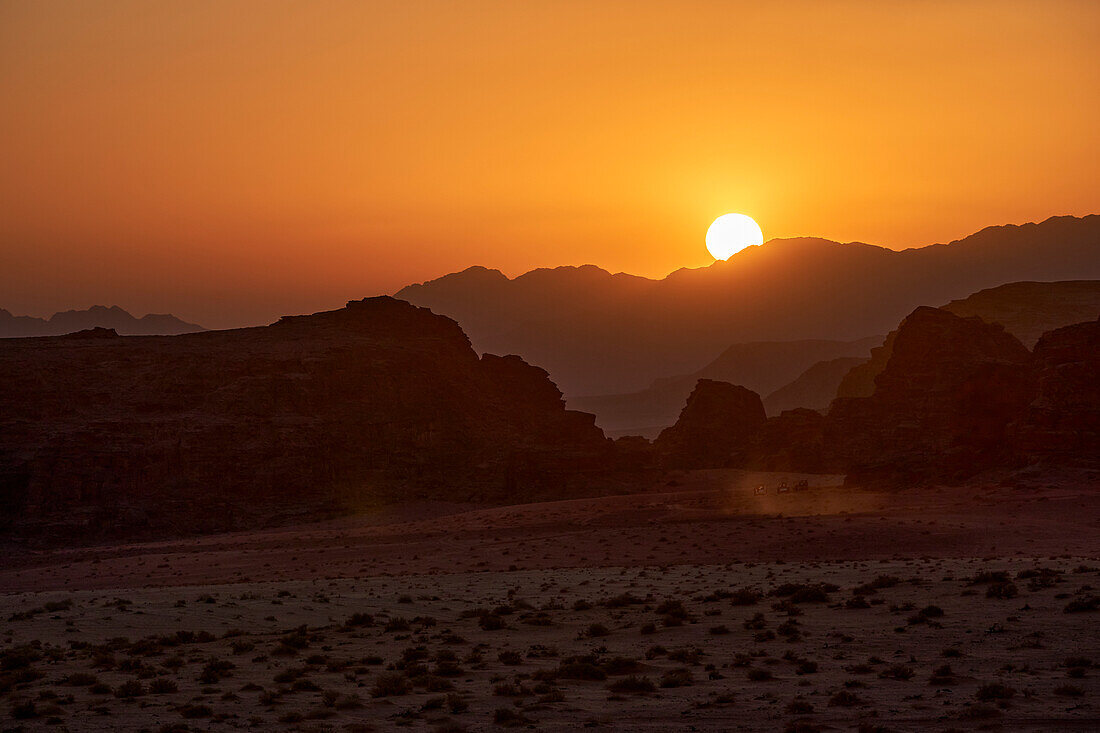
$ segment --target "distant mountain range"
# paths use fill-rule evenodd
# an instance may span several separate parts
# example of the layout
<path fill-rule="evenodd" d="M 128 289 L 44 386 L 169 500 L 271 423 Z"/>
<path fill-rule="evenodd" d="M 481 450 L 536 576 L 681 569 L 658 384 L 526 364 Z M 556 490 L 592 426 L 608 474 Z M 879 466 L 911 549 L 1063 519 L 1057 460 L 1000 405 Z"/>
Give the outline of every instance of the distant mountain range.
<path fill-rule="evenodd" d="M 797 407 L 824 411 L 837 396 L 868 396 L 874 392 L 874 378 L 882 372 L 890 356 L 894 332 L 885 337 L 877 336 L 850 342 L 809 341 L 749 343 L 732 345 L 716 360 L 691 375 L 656 380 L 648 389 L 633 393 L 570 399 L 570 407 L 597 414 L 599 425 L 613 437 L 630 434 L 654 438 L 662 428 L 673 424 L 698 379 L 713 379 L 745 386 L 765 396 L 762 400 L 769 417 Z M 976 316 L 989 323 L 997 323 L 1030 348 L 1042 333 L 1073 324 L 1095 320 L 1100 314 L 1100 281 L 1071 281 L 1050 283 L 1020 282 L 983 290 L 941 307 L 962 317 Z"/>
<path fill-rule="evenodd" d="M 883 342 L 883 335 L 853 341 L 807 340 L 783 342 L 755 342 L 734 344 L 705 366 L 689 374 L 655 380 L 647 389 L 631 393 L 570 398 L 569 403 L 571 408 L 596 414 L 598 423 L 612 437 L 628 434 L 638 434 L 652 438 L 676 420 L 687 398 L 699 379 L 707 379 L 735 384 L 765 395 L 787 387 L 816 364 L 843 358 L 854 358 L 856 363 L 866 359 L 871 349 Z M 821 406 L 827 406 L 831 397 Z"/>
<path fill-rule="evenodd" d="M 114 329 L 119 335 L 172 335 L 206 330 L 197 324 L 189 323 L 169 314 L 150 314 L 137 318 L 118 306 L 103 306 L 97 305 L 84 310 L 72 310 L 56 313 L 48 319 L 14 315 L 0 307 L 0 338 L 50 336 L 66 334 L 98 327 Z"/>
<path fill-rule="evenodd" d="M 1100 279 L 1100 215 L 1053 217 L 1041 223 L 989 227 L 958 241 L 899 251 L 862 243 L 845 244 L 818 238 L 776 239 L 700 269 L 681 269 L 660 280 L 607 272 L 592 265 L 534 270 L 511 280 L 497 270 L 475 267 L 400 290 L 396 296 L 458 320 L 478 351 L 502 354 L 514 353 L 546 369 L 571 401 L 580 396 L 630 393 L 647 389 L 657 378 L 693 373 L 735 343 L 812 340 L 850 341 L 888 332 L 918 305 L 940 305 L 1007 282 Z"/>

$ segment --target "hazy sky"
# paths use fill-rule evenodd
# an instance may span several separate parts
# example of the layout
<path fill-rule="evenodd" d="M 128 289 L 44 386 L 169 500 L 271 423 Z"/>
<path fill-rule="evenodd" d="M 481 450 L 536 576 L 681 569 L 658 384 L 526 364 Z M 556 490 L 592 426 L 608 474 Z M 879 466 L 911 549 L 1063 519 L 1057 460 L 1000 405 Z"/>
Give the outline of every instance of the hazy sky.
<path fill-rule="evenodd" d="M 756 217 L 766 237 L 809 235 L 903 247 L 956 239 L 987 225 L 1100 212 L 1100 2 L 969 2 L 918 0 L 887 2 L 566 2 L 378 2 L 165 2 L 0 2 L 0 306 L 21 314 L 116 303 L 137 313 L 170 311 L 209 326 L 267 322 L 282 313 L 318 310 L 481 263 L 515 275 L 532 267 L 588 263 L 650 276 L 709 263 L 703 235 L 713 217 L 732 210 Z"/>

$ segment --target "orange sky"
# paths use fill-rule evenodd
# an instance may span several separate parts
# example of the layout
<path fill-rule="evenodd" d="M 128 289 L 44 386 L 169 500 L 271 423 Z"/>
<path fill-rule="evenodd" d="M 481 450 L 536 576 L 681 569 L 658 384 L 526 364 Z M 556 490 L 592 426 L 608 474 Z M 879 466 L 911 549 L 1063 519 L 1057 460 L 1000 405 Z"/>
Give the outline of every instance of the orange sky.
<path fill-rule="evenodd" d="M 587 263 L 650 276 L 710 262 L 703 239 L 709 221 L 728 210 L 751 214 L 769 237 L 809 235 L 903 247 L 959 238 L 986 225 L 1100 212 L 1100 2 L 776 2 L 378 2 L 39 2 L 6 0 L 0 11 L 0 307 L 31 315 L 114 302 L 135 312 L 168 311 L 210 326 L 266 322 L 280 314 L 321 309 L 481 263 L 515 275 L 532 267 Z"/>

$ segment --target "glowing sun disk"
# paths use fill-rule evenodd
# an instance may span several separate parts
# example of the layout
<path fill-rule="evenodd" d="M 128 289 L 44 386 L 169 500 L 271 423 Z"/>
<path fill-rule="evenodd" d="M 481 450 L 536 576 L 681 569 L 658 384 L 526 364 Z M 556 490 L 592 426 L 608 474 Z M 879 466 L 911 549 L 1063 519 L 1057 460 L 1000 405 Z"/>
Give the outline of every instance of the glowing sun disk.
<path fill-rule="evenodd" d="M 763 244 L 763 237 L 761 229 L 751 217 L 737 213 L 730 213 L 718 217 L 710 226 L 706 235 L 706 245 L 708 250 L 716 259 L 725 260 L 746 247 Z"/>

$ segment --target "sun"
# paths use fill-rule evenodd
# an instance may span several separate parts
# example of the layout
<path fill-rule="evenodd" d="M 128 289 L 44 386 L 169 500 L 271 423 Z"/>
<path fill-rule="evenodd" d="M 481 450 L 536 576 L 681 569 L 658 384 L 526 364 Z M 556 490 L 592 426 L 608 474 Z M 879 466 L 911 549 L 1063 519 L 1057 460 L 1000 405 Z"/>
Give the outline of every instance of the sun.
<path fill-rule="evenodd" d="M 718 260 L 725 260 L 746 247 L 763 244 L 763 237 L 761 229 L 751 217 L 737 213 L 728 213 L 717 218 L 710 226 L 706 235 L 706 245 L 709 252 Z"/>

